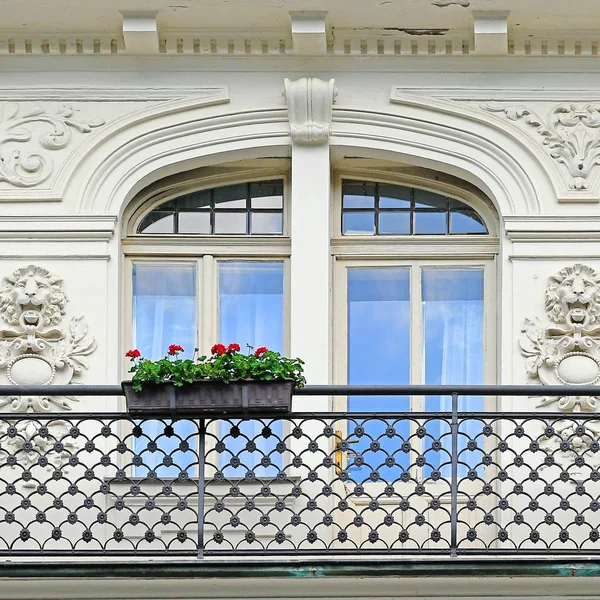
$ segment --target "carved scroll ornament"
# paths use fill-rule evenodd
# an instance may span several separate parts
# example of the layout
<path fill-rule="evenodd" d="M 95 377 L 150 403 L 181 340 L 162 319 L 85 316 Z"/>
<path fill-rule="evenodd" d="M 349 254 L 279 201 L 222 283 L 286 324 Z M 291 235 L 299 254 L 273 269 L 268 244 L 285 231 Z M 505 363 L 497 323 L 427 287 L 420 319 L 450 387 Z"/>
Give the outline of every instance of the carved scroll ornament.
<path fill-rule="evenodd" d="M 581 106 L 574 104 L 560 104 L 552 108 L 545 119 L 527 107 L 520 105 L 512 105 L 508 106 L 493 102 L 482 104 L 481 108 L 490 112 L 503 113 L 506 118 L 512 121 L 522 120 L 529 126 L 534 128 L 553 159 L 565 167 L 570 177 L 569 187 L 574 190 L 588 190 L 588 180 L 594 168 L 600 164 L 600 104 L 589 104 Z"/>
<path fill-rule="evenodd" d="M 23 153 L 19 146 L 30 141 L 35 137 L 31 126 L 42 125 L 46 126 L 36 139 L 42 149 L 50 151 L 64 148 L 70 144 L 73 130 L 86 134 L 104 124 L 104 120 L 97 118 L 86 122 L 76 118 L 76 112 L 71 105 L 63 105 L 54 113 L 50 113 L 38 104 L 3 103 L 0 107 L 0 182 L 6 182 L 17 187 L 32 187 L 46 180 L 52 172 L 52 161 L 46 153 L 31 152 Z"/>
<path fill-rule="evenodd" d="M 303 144 L 322 144 L 327 142 L 329 138 L 332 115 L 332 107 L 337 93 L 334 84 L 334 80 L 325 81 L 315 78 L 302 78 L 293 82 L 286 78 L 284 94 L 287 102 L 291 135 L 293 142 Z"/>
<path fill-rule="evenodd" d="M 88 368 L 86 357 L 96 349 L 96 339 L 89 335 L 87 323 L 83 317 L 73 317 L 68 324 L 62 324 L 68 299 L 62 288 L 62 280 L 45 269 L 34 265 L 18 269 L 4 278 L 0 299 L 0 317 L 5 324 L 0 324 L 0 382 L 5 384 L 40 385 L 52 384 L 63 385 L 71 383 L 72 378 Z M 20 396 L 16 397 L 0 397 L 0 407 L 7 407 L 14 412 L 47 412 L 54 408 L 69 410 L 75 398 L 46 396 Z"/>

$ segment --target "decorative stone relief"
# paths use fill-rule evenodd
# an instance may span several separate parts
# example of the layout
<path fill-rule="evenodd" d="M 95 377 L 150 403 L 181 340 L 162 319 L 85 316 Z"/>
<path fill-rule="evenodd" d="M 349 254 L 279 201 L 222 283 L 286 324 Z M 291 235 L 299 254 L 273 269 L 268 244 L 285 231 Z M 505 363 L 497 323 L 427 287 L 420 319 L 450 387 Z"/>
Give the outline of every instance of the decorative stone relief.
<path fill-rule="evenodd" d="M 4 278 L 0 299 L 0 317 L 4 323 L 0 328 L 0 380 L 1 384 L 44 385 L 48 384 L 63 385 L 71 383 L 72 378 L 89 367 L 85 357 L 93 352 L 97 346 L 95 338 L 89 335 L 87 323 L 83 317 L 73 317 L 66 326 L 62 323 L 68 298 L 62 288 L 62 280 L 41 267 L 30 265 L 19 269 Z M 48 412 L 55 408 L 70 410 L 74 397 L 32 396 L 17 396 L 13 397 L 0 397 L 0 407 L 8 407 L 11 412 Z"/>
<path fill-rule="evenodd" d="M 519 343 L 529 376 L 545 385 L 592 385 L 600 382 L 600 274 L 590 267 L 582 264 L 575 264 L 562 269 L 549 278 L 545 296 L 546 317 L 552 323 L 546 327 L 539 318 L 525 319 Z M 583 464 L 600 466 L 600 456 L 598 441 L 600 434 L 600 421 L 587 419 L 579 421 L 567 418 L 554 421 L 551 430 L 540 437 L 540 447 L 553 457 L 554 461 L 564 469 L 570 468 L 571 477 L 576 481 L 585 477 L 578 470 Z M 562 413 L 585 412 L 597 412 L 600 398 L 593 396 L 545 396 L 540 399 L 537 406 L 542 407 L 554 404 Z"/>
<path fill-rule="evenodd" d="M 287 103 L 292 142 L 303 144 L 319 144 L 326 143 L 329 139 L 332 116 L 332 108 L 337 92 L 334 86 L 334 79 L 326 81 L 315 78 L 302 78 L 293 82 L 286 78 L 284 95 Z"/>
<path fill-rule="evenodd" d="M 92 129 L 104 125 L 104 120 L 97 118 L 86 122 L 75 118 L 76 112 L 69 104 L 61 106 L 54 114 L 48 113 L 40 104 L 22 104 L 10 102 L 0 106 L 0 182 L 6 182 L 17 187 L 32 187 L 46 180 L 52 172 L 53 162 L 46 154 L 34 152 L 22 153 L 17 145 L 29 142 L 35 137 L 31 127 L 35 125 L 48 125 L 37 139 L 42 149 L 52 151 L 67 147 L 71 143 L 73 130 L 87 135 Z"/>
<path fill-rule="evenodd" d="M 523 120 L 527 125 L 536 129 L 536 133 L 540 136 L 551 157 L 564 166 L 570 177 L 569 187 L 574 190 L 588 190 L 588 179 L 594 167 L 600 164 L 600 104 L 577 105 L 573 104 L 558 104 L 551 109 L 545 119 L 523 105 L 514 105 L 506 106 L 492 101 L 481 105 L 482 109 L 491 112 L 503 113 L 510 121 Z"/>

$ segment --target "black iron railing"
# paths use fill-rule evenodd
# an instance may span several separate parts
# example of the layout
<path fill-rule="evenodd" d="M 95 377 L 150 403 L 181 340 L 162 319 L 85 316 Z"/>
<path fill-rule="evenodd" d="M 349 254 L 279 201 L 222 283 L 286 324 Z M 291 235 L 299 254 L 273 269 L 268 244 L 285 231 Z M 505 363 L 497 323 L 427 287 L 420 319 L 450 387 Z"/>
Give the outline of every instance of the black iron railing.
<path fill-rule="evenodd" d="M 596 413 L 538 412 L 525 396 L 600 397 L 600 387 L 482 386 L 310 386 L 296 392 L 295 409 L 302 409 L 302 396 L 391 395 L 386 412 L 295 412 L 284 416 L 238 414 L 223 418 L 173 419 L 169 417 L 137 420 L 124 413 L 90 413 L 2 414 L 0 420 L 0 556 L 100 555 L 131 556 L 355 555 L 378 554 L 405 556 L 424 554 L 444 556 L 476 555 L 600 555 L 600 419 Z M 73 394 L 73 386 L 2 386 L 0 396 Z M 402 396 L 439 397 L 438 412 L 395 411 Z M 527 409 L 515 412 L 469 411 L 469 404 L 481 408 L 484 395 L 495 406 L 517 396 Z M 77 386 L 77 396 L 121 395 L 120 386 Z M 574 409 L 591 403 L 574 401 Z"/>

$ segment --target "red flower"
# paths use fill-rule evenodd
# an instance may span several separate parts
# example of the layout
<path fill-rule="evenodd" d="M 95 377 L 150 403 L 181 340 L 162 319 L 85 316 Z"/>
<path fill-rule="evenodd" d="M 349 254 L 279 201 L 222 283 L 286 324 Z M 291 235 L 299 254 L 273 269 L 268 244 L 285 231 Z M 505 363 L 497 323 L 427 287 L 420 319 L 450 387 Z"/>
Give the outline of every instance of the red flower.
<path fill-rule="evenodd" d="M 227 351 L 228 353 L 239 352 L 240 350 L 240 345 L 236 343 L 232 343 L 227 347 Z"/>
<path fill-rule="evenodd" d="M 258 357 L 262 354 L 268 351 L 269 350 L 265 347 L 259 347 L 254 353 L 256 357 Z"/>
<path fill-rule="evenodd" d="M 168 354 L 170 355 L 174 355 L 178 353 L 179 352 L 184 352 L 184 350 L 182 346 L 174 344 L 173 344 L 169 346 L 168 350 Z"/>
<path fill-rule="evenodd" d="M 125 356 L 133 359 L 138 358 L 141 356 L 141 352 L 137 349 L 133 349 L 126 352 Z"/>
<path fill-rule="evenodd" d="M 227 349 L 226 348 L 223 344 L 215 344 L 211 349 L 211 353 L 214 354 L 222 355 L 226 353 Z"/>

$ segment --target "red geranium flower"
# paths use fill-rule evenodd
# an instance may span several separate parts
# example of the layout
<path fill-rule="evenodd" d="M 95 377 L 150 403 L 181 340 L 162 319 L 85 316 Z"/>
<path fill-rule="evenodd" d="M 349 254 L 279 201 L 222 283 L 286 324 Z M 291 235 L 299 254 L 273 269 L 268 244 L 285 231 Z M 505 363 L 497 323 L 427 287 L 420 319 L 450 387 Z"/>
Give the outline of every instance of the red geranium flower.
<path fill-rule="evenodd" d="M 214 354 L 222 355 L 226 353 L 227 349 L 226 348 L 223 344 L 215 344 L 211 349 L 211 353 Z"/>
<path fill-rule="evenodd" d="M 268 351 L 269 350 L 265 347 L 259 347 L 254 353 L 256 357 L 258 357 L 262 354 Z"/>
<path fill-rule="evenodd" d="M 131 349 L 133 350 L 128 350 L 125 355 L 126 357 L 131 358 L 138 358 L 141 356 L 141 352 L 137 349 Z"/>
<path fill-rule="evenodd" d="M 182 346 L 174 344 L 173 344 L 169 346 L 168 350 L 168 354 L 170 355 L 174 355 L 178 353 L 179 352 L 184 352 L 184 350 Z"/>
<path fill-rule="evenodd" d="M 240 345 L 237 343 L 232 343 L 227 347 L 227 351 L 228 353 L 239 352 L 240 350 Z"/>

